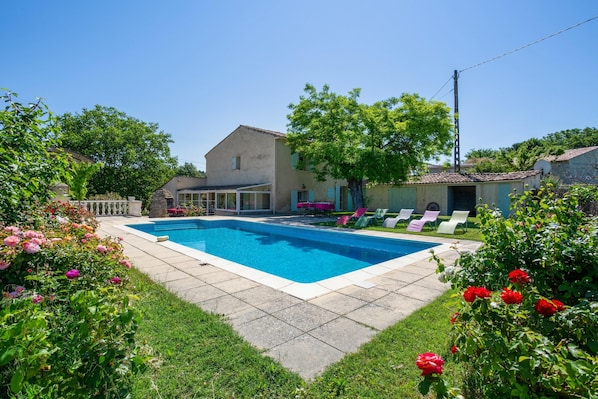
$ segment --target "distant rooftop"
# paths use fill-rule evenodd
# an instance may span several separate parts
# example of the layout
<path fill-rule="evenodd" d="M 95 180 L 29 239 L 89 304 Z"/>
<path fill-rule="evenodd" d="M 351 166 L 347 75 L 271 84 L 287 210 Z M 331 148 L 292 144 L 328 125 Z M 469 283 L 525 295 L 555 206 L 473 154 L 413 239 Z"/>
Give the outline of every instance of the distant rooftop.
<path fill-rule="evenodd" d="M 540 174 L 542 172 L 538 170 L 529 170 L 527 171 L 521 171 L 505 173 L 435 173 L 423 175 L 416 180 L 411 181 L 405 184 L 436 184 L 459 183 L 493 182 L 504 181 L 515 181 L 520 180 Z"/>
<path fill-rule="evenodd" d="M 541 158 L 547 161 L 552 162 L 563 162 L 592 151 L 598 149 L 598 146 L 591 147 L 586 147 L 567 150 L 561 155 L 551 155 Z"/>

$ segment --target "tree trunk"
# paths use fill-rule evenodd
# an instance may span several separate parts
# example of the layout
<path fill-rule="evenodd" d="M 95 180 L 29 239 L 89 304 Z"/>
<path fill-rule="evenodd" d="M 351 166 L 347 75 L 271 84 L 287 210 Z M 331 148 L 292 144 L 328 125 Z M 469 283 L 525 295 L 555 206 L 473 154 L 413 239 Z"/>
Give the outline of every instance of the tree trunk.
<path fill-rule="evenodd" d="M 355 209 L 359 208 L 364 207 L 364 195 L 362 181 L 361 179 L 347 179 L 349 191 L 351 195 Z"/>

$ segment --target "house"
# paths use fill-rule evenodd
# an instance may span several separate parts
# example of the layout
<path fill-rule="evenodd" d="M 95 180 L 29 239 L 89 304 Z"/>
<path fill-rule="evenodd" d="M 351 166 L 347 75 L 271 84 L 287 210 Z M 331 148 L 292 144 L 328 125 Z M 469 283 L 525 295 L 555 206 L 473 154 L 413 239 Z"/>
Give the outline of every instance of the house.
<path fill-rule="evenodd" d="M 551 176 L 555 177 L 563 184 L 598 184 L 598 145 L 592 147 L 588 147 L 566 150 L 562 155 L 552 155 L 541 158 L 535 163 L 533 169 L 542 171 L 543 176 Z"/>
<path fill-rule="evenodd" d="M 368 203 L 371 209 L 382 207 L 397 211 L 403 208 L 413 208 L 418 213 L 422 213 L 426 210 L 440 210 L 442 215 L 449 215 L 455 210 L 469 210 L 472 216 L 476 214 L 476 207 L 482 203 L 491 206 L 497 206 L 506 217 L 509 213 L 510 203 L 510 194 L 516 192 L 522 193 L 524 190 L 540 188 L 541 172 L 537 170 L 505 173 L 432 173 L 423 175 L 400 186 L 382 185 L 367 188 Z"/>
<path fill-rule="evenodd" d="M 298 154 L 292 154 L 290 149 L 286 144 L 286 134 L 244 125 L 240 125 L 206 154 L 206 178 L 193 178 L 175 177 L 162 187 L 175 194 L 176 205 L 193 204 L 204 207 L 208 213 L 230 214 L 259 213 L 288 213 L 297 210 L 297 203 L 305 201 L 316 202 L 327 202 L 334 205 L 335 210 L 353 210 L 346 182 L 330 179 L 323 182 L 316 181 L 307 161 L 300 158 Z"/>
<path fill-rule="evenodd" d="M 305 201 L 330 203 L 336 211 L 350 211 L 354 208 L 346 180 L 329 179 L 319 183 L 310 169 L 309 161 L 292 152 L 286 144 L 286 134 L 244 125 L 240 125 L 206 154 L 206 178 L 176 177 L 162 187 L 174 194 L 175 205 L 180 206 L 191 204 L 204 207 L 208 214 L 289 213 L 299 211 L 297 204 Z M 370 209 L 385 208 L 396 212 L 403 208 L 414 208 L 419 214 L 428 209 L 438 208 L 443 215 L 449 215 L 454 210 L 469 210 L 473 216 L 480 200 L 490 205 L 496 204 L 507 215 L 510 204 L 509 194 L 529 188 L 539 188 L 541 172 L 536 170 L 522 172 L 499 173 L 430 173 L 402 185 L 378 185 L 365 187 L 366 204 Z"/>

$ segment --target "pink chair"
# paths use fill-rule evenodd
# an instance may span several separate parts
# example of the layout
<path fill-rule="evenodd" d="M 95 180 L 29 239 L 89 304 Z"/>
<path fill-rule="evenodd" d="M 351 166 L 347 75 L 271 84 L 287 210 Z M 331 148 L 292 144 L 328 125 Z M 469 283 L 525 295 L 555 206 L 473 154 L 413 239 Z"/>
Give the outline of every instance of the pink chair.
<path fill-rule="evenodd" d="M 349 215 L 346 215 L 338 217 L 337 222 L 336 220 L 336 225 L 346 225 L 349 221 L 351 217 Z"/>
<path fill-rule="evenodd" d="M 434 223 L 436 224 L 440 211 L 430 211 L 426 210 L 422 217 L 422 218 L 411 221 L 407 227 L 407 231 L 417 232 L 421 232 L 423 228 L 426 223 Z"/>
<path fill-rule="evenodd" d="M 351 219 L 355 218 L 358 219 L 363 216 L 364 216 L 367 211 L 368 208 L 366 207 L 362 207 L 364 208 L 359 208 L 350 216 L 350 220 Z"/>

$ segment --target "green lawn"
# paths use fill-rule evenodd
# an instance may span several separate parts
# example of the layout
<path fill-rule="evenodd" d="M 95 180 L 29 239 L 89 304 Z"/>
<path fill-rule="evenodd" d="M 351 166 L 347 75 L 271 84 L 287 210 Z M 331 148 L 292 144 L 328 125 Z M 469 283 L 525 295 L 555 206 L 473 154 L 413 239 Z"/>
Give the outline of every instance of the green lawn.
<path fill-rule="evenodd" d="M 460 226 L 456 228 L 454 235 L 438 234 L 436 232 L 437 225 L 433 225 L 427 224 L 421 233 L 406 231 L 407 223 L 405 222 L 399 222 L 394 229 L 386 228 L 381 227 L 381 222 L 377 225 L 372 223 L 364 229 L 416 235 L 432 236 L 436 237 L 453 238 L 467 240 L 481 241 L 481 238 L 478 218 L 469 216 L 467 232 Z M 337 225 L 334 221 L 328 222 L 318 222 L 316 218 L 314 225 L 328 226 L 332 227 Z M 438 216 L 438 224 L 443 221 L 450 219 L 450 216 Z M 343 227 L 350 228 L 354 228 L 355 220 Z M 351 213 L 333 213 L 333 217 L 350 214 Z M 419 214 L 414 214 L 411 219 L 418 219 L 423 215 Z M 397 215 L 396 213 L 388 213 L 385 217 L 393 217 Z M 373 215 L 373 212 L 370 212 L 366 215 Z"/>
<path fill-rule="evenodd" d="M 144 344 L 144 352 L 154 358 L 145 374 L 136 377 L 132 398 L 322 398 L 335 397 L 358 398 L 421 398 L 416 387 L 421 378 L 414 362 L 418 353 L 433 351 L 448 359 L 449 346 L 448 335 L 451 325 L 449 321 L 455 309 L 455 300 L 447 293 L 402 321 L 382 331 L 356 353 L 347 356 L 330 368 L 313 382 L 306 383 L 296 374 L 286 369 L 273 359 L 263 355 L 243 339 L 218 316 L 206 313 L 196 306 L 183 301 L 136 270 L 132 270 L 132 280 L 139 291 L 143 317 L 137 336 L 137 341 Z M 451 380 L 458 378 L 458 368 L 451 367 L 446 376 Z"/>
<path fill-rule="evenodd" d="M 154 358 L 146 373 L 135 380 L 133 398 L 332 398 L 336 397 L 355 398 L 421 398 L 416 386 L 421 381 L 420 372 L 415 366 L 416 355 L 430 350 L 450 359 L 449 347 L 450 318 L 456 308 L 456 301 L 449 292 L 405 319 L 381 332 L 356 353 L 346 356 L 314 381 L 308 382 L 251 346 L 217 315 L 208 314 L 195 305 L 184 302 L 134 269 L 131 276 L 140 293 L 143 317 L 136 340 L 144 343 L 145 351 Z M 394 230 L 370 225 L 366 229 L 472 240 L 481 240 L 476 218 L 469 218 L 469 228 L 466 234 L 459 227 L 454 236 L 436 234 L 435 229 L 427 228 L 421 233 L 406 232 L 406 223 L 399 224 Z M 460 385 L 460 366 L 452 364 L 445 373 L 448 380 Z M 334 226 L 335 222 L 319 222 L 315 219 L 316 224 Z M 438 221 L 450 219 L 441 216 Z"/>

